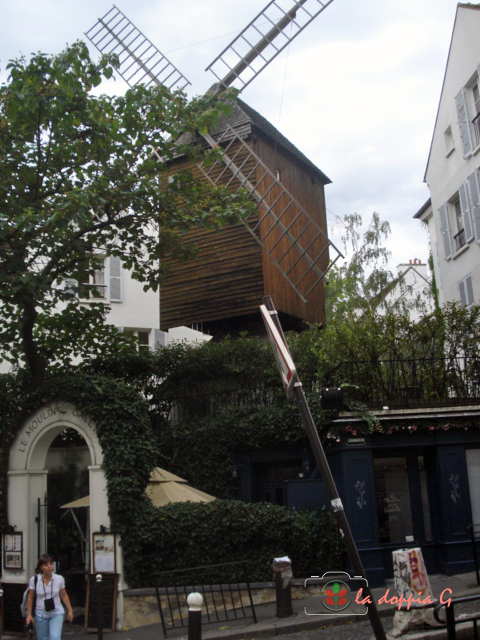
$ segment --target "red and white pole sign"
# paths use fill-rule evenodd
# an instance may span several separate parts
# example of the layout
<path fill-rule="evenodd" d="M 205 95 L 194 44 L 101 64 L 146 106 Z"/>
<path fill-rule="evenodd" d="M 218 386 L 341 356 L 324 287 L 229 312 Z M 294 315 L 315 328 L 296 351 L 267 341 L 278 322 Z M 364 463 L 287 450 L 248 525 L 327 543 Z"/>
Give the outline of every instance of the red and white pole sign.
<path fill-rule="evenodd" d="M 298 377 L 296 369 L 290 354 L 271 316 L 270 312 L 265 305 L 261 305 L 260 308 L 267 332 L 273 351 L 284 387 L 289 400 L 293 399 L 293 392 L 294 384 L 298 381 Z"/>

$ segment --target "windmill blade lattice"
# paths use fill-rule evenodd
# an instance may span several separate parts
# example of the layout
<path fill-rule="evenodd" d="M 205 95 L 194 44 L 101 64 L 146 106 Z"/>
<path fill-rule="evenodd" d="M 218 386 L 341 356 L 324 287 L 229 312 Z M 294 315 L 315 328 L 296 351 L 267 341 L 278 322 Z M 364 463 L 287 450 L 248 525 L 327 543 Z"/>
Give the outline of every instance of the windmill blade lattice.
<path fill-rule="evenodd" d="M 245 188 L 258 203 L 259 218 L 241 221 L 292 286 L 304 302 L 329 269 L 342 255 L 312 218 L 292 196 L 246 143 L 228 126 L 221 138 L 215 141 L 210 134 L 201 134 L 210 146 L 220 151 L 221 165 L 216 163 L 210 167 L 200 166 L 203 174 L 214 184 L 226 184 L 230 187 Z M 221 80 L 217 92 L 238 81 L 242 88 L 248 84 L 316 17 L 334 0 L 272 0 L 208 68 Z M 118 54 L 121 66 L 116 70 L 130 86 L 140 83 L 160 85 L 182 89 L 190 83 L 126 17 L 116 5 L 85 34 L 102 54 Z M 228 67 L 228 74 L 221 79 L 214 68 L 218 65 Z M 292 25 L 290 37 L 282 32 L 288 25 Z M 329 260 L 329 248 L 333 248 L 336 254 L 333 260 Z M 279 36 L 278 46 L 272 42 Z M 219 145 L 226 141 L 225 150 Z M 260 57 L 259 64 L 253 62 Z"/>
<path fill-rule="evenodd" d="M 243 224 L 279 269 L 305 303 L 311 292 L 324 277 L 326 273 L 342 255 L 312 218 L 294 198 L 254 152 L 229 125 L 217 143 L 212 139 L 208 141 L 221 153 L 221 159 L 207 166 L 203 163 L 198 165 L 205 177 L 214 185 L 221 185 L 234 190 L 246 188 L 258 204 L 259 217 L 251 217 L 242 219 Z M 329 249 L 333 249 L 336 255 L 333 259 L 329 259 Z"/>
<path fill-rule="evenodd" d="M 112 9 L 99 20 L 85 35 L 102 54 L 114 54 L 118 56 L 120 65 L 116 70 L 130 87 L 143 83 L 147 86 L 154 85 L 163 85 L 170 89 L 184 89 L 190 82 L 129 20 L 114 4 Z"/>
<path fill-rule="evenodd" d="M 221 90 L 232 85 L 241 90 L 253 81 L 262 70 L 334 0 L 272 0 L 222 52 L 206 69 L 212 72 L 219 82 L 219 89 Z M 291 24 L 290 35 L 284 30 Z"/>

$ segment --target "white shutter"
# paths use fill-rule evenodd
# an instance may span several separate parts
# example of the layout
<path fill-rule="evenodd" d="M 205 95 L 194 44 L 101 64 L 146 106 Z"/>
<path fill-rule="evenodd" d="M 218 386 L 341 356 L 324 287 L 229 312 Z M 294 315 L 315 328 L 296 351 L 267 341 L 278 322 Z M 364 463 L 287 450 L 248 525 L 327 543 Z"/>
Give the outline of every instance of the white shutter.
<path fill-rule="evenodd" d="M 459 291 L 460 299 L 462 306 L 466 306 L 466 300 L 465 281 L 463 280 L 459 282 Z"/>
<path fill-rule="evenodd" d="M 467 183 L 466 182 L 459 185 L 460 206 L 462 214 L 466 242 L 470 242 L 474 237 L 471 219 L 470 208 L 469 204 L 468 191 Z"/>
<path fill-rule="evenodd" d="M 468 306 L 470 306 L 474 304 L 473 282 L 473 280 L 472 276 L 469 276 L 465 279 L 466 283 L 467 305 Z"/>
<path fill-rule="evenodd" d="M 463 154 L 464 157 L 471 155 L 473 148 L 468 111 L 465 93 L 465 89 L 463 87 L 455 98 L 460 134 L 462 142 Z"/>
<path fill-rule="evenodd" d="M 480 244 L 480 187 L 478 175 L 477 170 L 467 178 L 472 206 L 472 213 L 473 225 L 475 233 L 476 241 Z"/>
<path fill-rule="evenodd" d="M 115 256 L 109 256 L 109 297 L 110 301 L 121 302 L 122 300 L 122 268 L 121 259 Z"/>
<path fill-rule="evenodd" d="M 447 205 L 443 204 L 439 209 L 440 222 L 440 226 L 444 244 L 445 259 L 448 260 L 452 257 L 452 242 L 450 229 L 448 217 L 448 212 Z"/>

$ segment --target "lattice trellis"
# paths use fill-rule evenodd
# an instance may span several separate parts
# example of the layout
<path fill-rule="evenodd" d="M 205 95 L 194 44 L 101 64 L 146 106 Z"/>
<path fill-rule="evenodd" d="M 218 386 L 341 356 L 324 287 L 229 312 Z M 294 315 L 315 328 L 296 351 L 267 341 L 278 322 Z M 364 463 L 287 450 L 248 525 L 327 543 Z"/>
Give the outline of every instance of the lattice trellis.
<path fill-rule="evenodd" d="M 251 83 L 267 65 L 326 8 L 334 1 L 332 0 L 323 1 L 319 0 L 272 0 L 219 55 L 206 69 L 212 72 L 218 80 L 221 89 L 232 85 L 241 90 Z M 285 29 L 290 26 L 288 35 Z"/>
<path fill-rule="evenodd" d="M 114 4 L 112 9 L 106 14 L 85 34 L 95 47 L 103 54 L 118 54 L 120 65 L 116 70 L 129 86 L 143 83 L 147 86 L 154 84 L 165 86 L 171 90 L 176 89 L 184 89 L 190 82 L 130 21 Z"/>

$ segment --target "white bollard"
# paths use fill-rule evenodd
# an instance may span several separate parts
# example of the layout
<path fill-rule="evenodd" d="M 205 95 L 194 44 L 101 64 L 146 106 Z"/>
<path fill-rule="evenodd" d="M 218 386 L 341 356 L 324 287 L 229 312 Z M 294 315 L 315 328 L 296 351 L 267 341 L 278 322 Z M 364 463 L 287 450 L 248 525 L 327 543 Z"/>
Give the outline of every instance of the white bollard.
<path fill-rule="evenodd" d="M 188 640 L 201 640 L 202 631 L 201 630 L 201 610 L 203 602 L 203 599 L 201 594 L 197 592 L 192 592 L 187 596 L 188 612 Z"/>

